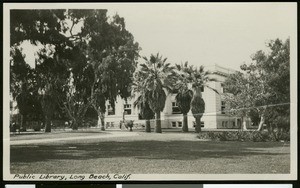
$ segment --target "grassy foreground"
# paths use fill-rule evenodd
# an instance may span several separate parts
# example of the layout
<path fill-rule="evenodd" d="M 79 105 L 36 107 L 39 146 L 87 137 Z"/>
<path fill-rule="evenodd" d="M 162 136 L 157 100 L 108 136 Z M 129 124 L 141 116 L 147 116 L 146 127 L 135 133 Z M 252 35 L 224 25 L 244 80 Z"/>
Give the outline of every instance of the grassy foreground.
<path fill-rule="evenodd" d="M 273 173 L 290 173 L 290 148 L 289 143 L 273 142 L 228 142 L 200 141 L 194 133 L 164 133 L 160 134 L 139 132 L 135 133 L 125 132 L 121 134 L 132 134 L 122 137 L 105 137 L 101 138 L 101 135 L 114 134 L 107 132 L 105 134 L 99 133 L 100 137 L 98 138 L 93 137 L 89 138 L 89 135 L 95 135 L 95 132 L 84 132 L 85 139 L 76 139 L 79 133 L 51 133 L 46 138 L 53 138 L 53 142 L 45 143 L 25 144 L 26 140 L 33 139 L 43 139 L 43 134 L 35 135 L 31 137 L 27 135 L 22 135 L 11 137 L 11 140 L 24 140 L 24 144 L 15 145 L 11 145 L 10 153 L 11 159 L 11 173 L 33 173 L 37 174 L 50 173 L 62 174 L 79 173 L 136 173 L 140 174 L 159 173 L 174 174 L 179 173 L 190 174 L 194 173 L 203 174 L 252 173 L 258 174 Z M 72 140 L 65 140 L 55 141 L 55 138 L 60 138 L 61 136 L 75 138 Z"/>

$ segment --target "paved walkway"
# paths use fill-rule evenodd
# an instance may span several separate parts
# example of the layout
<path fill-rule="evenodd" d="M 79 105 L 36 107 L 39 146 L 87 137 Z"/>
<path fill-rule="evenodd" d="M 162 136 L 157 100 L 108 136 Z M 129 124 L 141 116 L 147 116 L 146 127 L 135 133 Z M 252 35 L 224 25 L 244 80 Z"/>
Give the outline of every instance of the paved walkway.
<path fill-rule="evenodd" d="M 136 132 L 115 132 L 113 131 L 108 134 L 104 134 L 85 136 L 76 136 L 64 138 L 53 138 L 43 139 L 25 140 L 16 140 L 10 141 L 10 145 L 16 145 L 33 144 L 43 143 L 56 142 L 73 140 L 81 140 L 92 139 L 105 138 L 124 137 L 129 137 L 138 135 L 138 133 Z"/>

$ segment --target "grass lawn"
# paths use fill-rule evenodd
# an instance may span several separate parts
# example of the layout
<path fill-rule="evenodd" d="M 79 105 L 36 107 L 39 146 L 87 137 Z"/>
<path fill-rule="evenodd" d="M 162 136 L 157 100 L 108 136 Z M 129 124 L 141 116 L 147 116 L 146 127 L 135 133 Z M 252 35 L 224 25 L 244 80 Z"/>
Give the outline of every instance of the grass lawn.
<path fill-rule="evenodd" d="M 83 136 L 80 132 L 62 133 L 48 133 L 46 137 L 49 138 L 74 137 L 74 140 L 62 140 L 45 143 L 44 142 L 31 144 L 11 145 L 10 153 L 11 155 L 11 173 L 33 173 L 37 174 L 52 173 L 64 174 L 77 173 L 131 173 L 140 174 L 159 173 L 174 174 L 179 173 L 190 174 L 194 173 L 201 174 L 251 173 L 249 174 L 284 173 L 290 173 L 290 148 L 289 143 L 275 142 L 230 142 L 200 141 L 194 133 L 182 133 L 166 132 L 161 134 L 123 131 L 122 134 L 131 134 L 126 136 L 112 137 L 108 136 L 101 138 L 101 135 L 115 134 L 113 132 L 99 133 L 98 139 L 93 136 L 96 132 L 90 132 L 86 131 L 83 135 L 87 138 L 85 139 L 76 139 L 79 135 Z M 10 140 L 29 140 L 34 138 L 27 135 L 12 136 Z M 45 135 L 41 134 L 35 134 L 34 139 L 43 139 Z"/>

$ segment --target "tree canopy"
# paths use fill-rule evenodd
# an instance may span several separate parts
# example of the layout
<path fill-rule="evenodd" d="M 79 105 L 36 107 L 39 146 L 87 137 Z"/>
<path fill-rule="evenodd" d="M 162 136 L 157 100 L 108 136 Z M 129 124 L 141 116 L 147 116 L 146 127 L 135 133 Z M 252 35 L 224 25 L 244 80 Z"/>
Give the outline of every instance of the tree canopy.
<path fill-rule="evenodd" d="M 84 117 L 87 110 L 93 103 L 96 111 L 102 114 L 105 112 L 105 101 L 109 100 L 113 104 L 118 95 L 126 99 L 130 94 L 130 89 L 133 78 L 133 73 L 136 67 L 138 55 L 140 48 L 138 44 L 134 40 L 133 36 L 125 27 L 125 19 L 116 14 L 112 17 L 107 17 L 107 10 L 86 10 L 61 9 L 59 10 L 11 10 L 11 55 L 12 59 L 11 66 L 11 70 L 12 74 L 11 78 L 12 84 L 11 89 L 14 97 L 22 92 L 20 85 L 28 81 L 28 72 L 32 71 L 32 76 L 35 84 L 31 84 L 43 107 L 45 119 L 50 120 L 45 124 L 49 126 L 45 131 L 50 131 L 50 123 L 54 109 L 59 106 L 72 122 L 73 128 L 77 129 L 78 125 Z M 29 41 L 34 45 L 42 46 L 38 54 L 34 68 L 30 68 L 22 55 L 22 50 L 19 46 L 25 41 Z M 19 108 L 23 105 L 18 104 Z"/>
<path fill-rule="evenodd" d="M 138 88 L 139 88 L 144 100 L 150 108 L 155 114 L 156 122 L 155 132 L 161 133 L 161 125 L 160 114 L 163 110 L 165 106 L 165 103 L 167 95 L 165 91 L 166 90 L 170 92 L 172 91 L 172 87 L 174 83 L 175 79 L 174 68 L 170 64 L 166 62 L 168 58 L 164 58 L 158 53 L 155 55 L 151 54 L 150 58 L 144 57 L 145 63 L 140 64 L 140 68 L 138 71 L 139 80 L 135 83 L 139 85 Z"/>
<path fill-rule="evenodd" d="M 286 121 L 285 125 L 289 124 L 290 84 L 290 80 L 289 65 L 290 61 L 289 56 L 289 38 L 284 42 L 278 39 L 269 42 L 267 46 L 271 52 L 266 53 L 260 50 L 252 56 L 252 62 L 249 64 L 245 64 L 241 65 L 241 71 L 229 76 L 224 85 L 228 93 L 226 96 L 230 110 L 236 115 L 243 117 L 252 117 L 253 120 L 258 115 L 260 119 L 259 127 L 258 130 L 261 130 L 263 124 L 267 123 L 271 126 L 279 126 L 278 122 Z"/>

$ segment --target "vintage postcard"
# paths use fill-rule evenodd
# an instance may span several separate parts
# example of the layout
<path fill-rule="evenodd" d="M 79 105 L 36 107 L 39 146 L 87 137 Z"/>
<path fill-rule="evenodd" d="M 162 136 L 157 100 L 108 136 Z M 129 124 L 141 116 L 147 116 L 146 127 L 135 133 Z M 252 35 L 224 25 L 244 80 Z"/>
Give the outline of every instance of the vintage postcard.
<path fill-rule="evenodd" d="M 297 3 L 272 3 L 22 3 L 5 3 L 3 9 L 4 30 L 3 41 L 3 102 L 3 164 L 4 180 L 25 181 L 107 181 L 220 180 L 297 180 Z"/>

